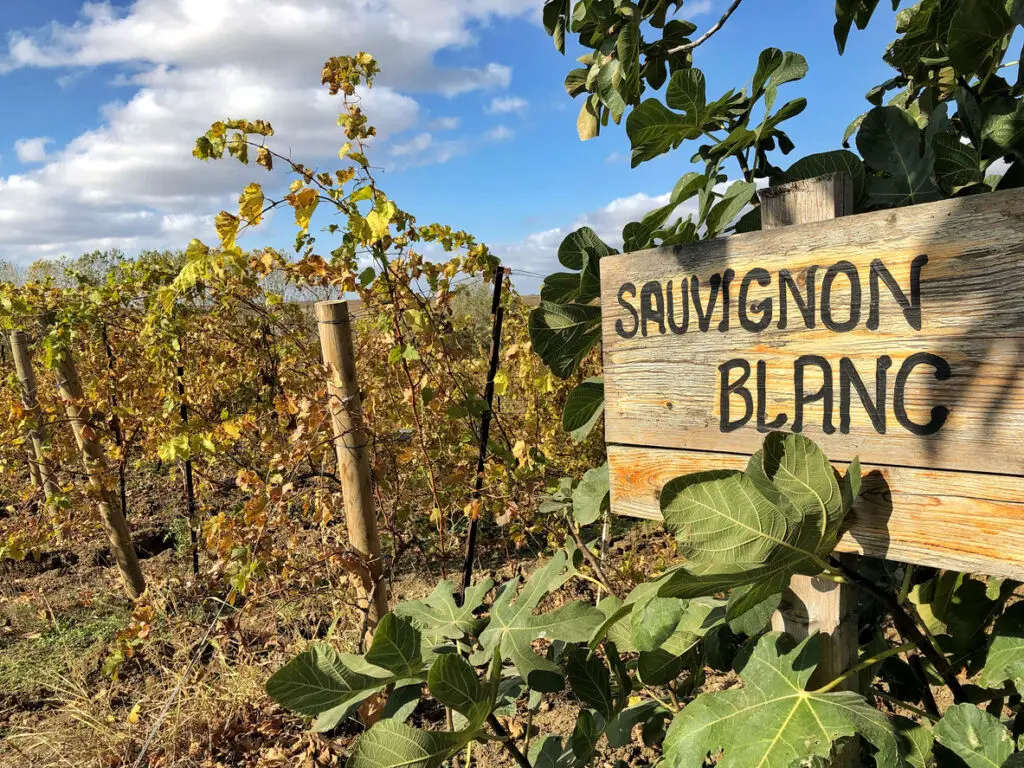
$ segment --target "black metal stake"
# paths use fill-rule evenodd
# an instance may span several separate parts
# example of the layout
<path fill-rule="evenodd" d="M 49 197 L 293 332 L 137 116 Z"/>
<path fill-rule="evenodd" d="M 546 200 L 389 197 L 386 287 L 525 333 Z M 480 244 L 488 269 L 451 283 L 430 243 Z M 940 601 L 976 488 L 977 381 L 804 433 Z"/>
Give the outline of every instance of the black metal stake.
<path fill-rule="evenodd" d="M 187 505 L 187 515 L 189 523 L 192 557 L 193 576 L 198 576 L 199 571 L 196 508 L 191 460 L 189 456 L 184 462 L 184 481 Z M 188 425 L 188 410 L 185 398 L 184 375 L 184 366 L 180 364 L 177 368 L 177 387 L 180 399 L 179 410 L 181 420 L 184 425 Z"/>
<path fill-rule="evenodd" d="M 481 497 L 494 395 L 494 380 L 498 369 L 503 315 L 503 309 L 501 305 L 501 295 L 507 269 L 500 267 L 496 271 L 491 310 L 492 320 L 492 334 L 490 348 L 489 365 L 484 396 L 486 407 L 481 417 L 480 439 L 473 499 L 478 502 Z M 469 521 L 465 547 L 465 556 L 461 589 L 459 595 L 460 606 L 466 590 L 471 585 L 477 533 L 477 519 L 473 516 Z"/>

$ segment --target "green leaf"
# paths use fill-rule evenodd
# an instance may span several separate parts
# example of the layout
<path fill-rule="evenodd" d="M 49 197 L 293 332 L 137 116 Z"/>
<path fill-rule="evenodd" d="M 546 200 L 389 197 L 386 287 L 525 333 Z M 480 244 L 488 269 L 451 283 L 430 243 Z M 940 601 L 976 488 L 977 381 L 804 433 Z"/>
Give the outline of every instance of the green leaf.
<path fill-rule="evenodd" d="M 932 148 L 935 160 L 935 172 L 938 185 L 948 194 L 953 194 L 963 188 L 984 181 L 984 176 L 979 153 L 972 145 L 963 143 L 957 135 L 949 133 L 939 133 L 932 138 Z"/>
<path fill-rule="evenodd" d="M 706 78 L 701 70 L 693 68 L 688 68 L 674 73 L 669 82 L 665 97 L 666 105 L 672 109 L 683 112 L 688 124 L 698 130 L 704 123 L 706 105 Z"/>
<path fill-rule="evenodd" d="M 1008 608 L 996 622 L 989 643 L 984 667 L 978 683 L 986 688 L 1000 688 L 1006 680 L 1011 682 L 1019 693 L 1024 693 L 1024 602 L 1019 602 Z"/>
<path fill-rule="evenodd" d="M 632 168 L 669 150 L 678 148 L 683 141 L 699 138 L 700 130 L 684 116 L 672 111 L 654 97 L 644 101 L 632 110 L 626 121 L 626 131 L 632 146 L 631 164 Z"/>
<path fill-rule="evenodd" d="M 616 53 L 621 66 L 621 79 L 620 90 L 627 103 L 635 103 L 640 93 L 640 52 L 641 36 L 637 24 L 630 23 L 625 25 L 620 30 L 616 42 Z"/>
<path fill-rule="evenodd" d="M 602 102 L 610 111 L 613 120 L 618 123 L 625 111 L 626 101 L 619 89 L 621 81 L 621 65 L 618 59 L 612 59 L 600 67 L 597 78 L 596 91 Z"/>
<path fill-rule="evenodd" d="M 394 609 L 395 614 L 409 618 L 426 636 L 439 640 L 448 639 L 457 640 L 469 635 L 474 635 L 482 622 L 473 613 L 481 607 L 484 598 L 494 585 L 494 581 L 488 578 L 467 589 L 463 603 L 460 607 L 455 602 L 452 583 L 448 581 L 441 581 L 428 598 L 400 603 Z"/>
<path fill-rule="evenodd" d="M 892 720 L 900 746 L 900 752 L 908 766 L 912 768 L 932 768 L 935 764 L 933 753 L 933 746 L 934 738 L 930 727 L 901 716 L 892 716 Z"/>
<path fill-rule="evenodd" d="M 666 763 L 677 768 L 701 768 L 709 754 L 722 756 L 716 768 L 745 768 L 756 765 L 762 768 L 784 768 L 828 757 L 837 739 L 859 735 L 876 747 L 875 761 L 878 765 L 897 766 L 901 763 L 897 739 L 885 715 L 866 702 L 862 696 L 852 692 L 819 693 L 807 690 L 807 683 L 819 660 L 819 635 L 812 636 L 798 645 L 789 637 L 780 633 L 769 633 L 760 639 L 746 663 L 737 670 L 745 685 L 742 689 L 701 694 L 674 718 L 664 743 Z"/>
<path fill-rule="evenodd" d="M 392 613 L 388 613 L 380 621 L 374 632 L 371 645 L 365 657 L 366 662 L 389 671 L 396 677 L 413 677 L 421 672 L 423 664 L 420 648 L 421 640 L 420 632 L 414 627 L 411 621 Z"/>
<path fill-rule="evenodd" d="M 855 22 L 859 29 L 864 29 L 877 6 L 879 0 L 837 0 L 835 5 L 836 21 L 834 28 L 834 35 L 839 53 L 843 54 L 851 27 Z"/>
<path fill-rule="evenodd" d="M 744 207 L 750 204 L 756 188 L 753 182 L 738 181 L 729 186 L 721 198 L 710 210 L 705 221 L 708 232 L 708 236 L 712 237 L 722 232 L 737 217 Z"/>
<path fill-rule="evenodd" d="M 319 731 L 330 730 L 370 695 L 384 688 L 396 679 L 390 672 L 366 664 L 361 657 L 338 653 L 332 646 L 317 644 L 296 656 L 270 678 L 266 685 L 267 694 L 283 707 L 304 715 L 319 716 L 313 728 Z"/>
<path fill-rule="evenodd" d="M 574 441 L 580 442 L 587 437 L 599 420 L 604 410 L 604 386 L 602 377 L 593 377 L 586 380 L 576 387 L 567 397 L 563 413 L 563 429 L 570 434 Z"/>
<path fill-rule="evenodd" d="M 1004 155 L 1015 153 L 1020 157 L 1024 152 L 1024 102 L 1009 98 L 999 98 L 992 100 L 985 105 L 982 132 L 982 137 L 987 153 Z"/>
<path fill-rule="evenodd" d="M 566 667 L 566 674 L 573 693 L 586 705 L 595 708 L 606 720 L 612 717 L 614 709 L 614 701 L 612 695 L 610 673 L 601 659 L 589 653 L 585 648 L 570 645 Z"/>
<path fill-rule="evenodd" d="M 574 730 L 569 739 L 572 751 L 576 758 L 577 764 L 586 764 L 596 750 L 597 741 L 600 737 L 603 725 L 591 710 L 581 709 L 577 717 L 577 721 Z"/>
<path fill-rule="evenodd" d="M 915 586 L 910 595 L 911 602 L 915 604 L 918 613 L 932 634 L 941 636 L 941 640 L 946 649 L 961 654 L 967 654 L 981 647 L 985 640 L 984 630 L 998 602 L 986 597 L 986 584 L 965 574 L 945 570 L 929 581 Z"/>
<path fill-rule="evenodd" d="M 932 179 L 932 156 L 930 148 L 921 152 L 921 132 L 912 116 L 897 106 L 876 107 L 868 112 L 860 126 L 856 141 L 858 149 L 868 166 L 887 174 L 888 178 L 870 177 L 868 189 L 870 201 L 884 207 L 892 207 L 919 203 L 937 199 L 938 192 Z"/>
<path fill-rule="evenodd" d="M 564 80 L 564 87 L 568 95 L 573 98 L 586 91 L 586 83 L 588 70 L 585 68 L 576 68 L 571 70 L 566 76 Z"/>
<path fill-rule="evenodd" d="M 772 180 L 773 185 L 788 183 L 834 173 L 844 173 L 850 176 L 853 181 L 855 202 L 861 200 L 864 194 L 866 181 L 863 161 L 858 156 L 848 150 L 836 150 L 809 155 L 795 162 L 777 179 Z"/>
<path fill-rule="evenodd" d="M 580 274 L 560 272 L 548 275 L 544 280 L 540 289 L 540 296 L 542 301 L 558 304 L 566 304 L 574 302 L 579 297 L 580 287 Z"/>
<path fill-rule="evenodd" d="M 770 111 L 777 96 L 777 90 L 779 86 L 785 83 L 801 79 L 806 76 L 808 69 L 806 60 L 802 55 L 791 52 L 783 52 L 773 47 L 760 52 L 758 63 L 752 83 L 752 99 L 757 100 L 763 92 L 765 99 L 765 111 Z"/>
<path fill-rule="evenodd" d="M 517 671 L 533 689 L 545 692 L 553 692 L 561 689 L 564 685 L 561 669 L 553 662 L 536 654 L 530 645 L 538 638 L 568 642 L 585 642 L 604 618 L 600 611 L 582 602 L 570 602 L 552 611 L 539 615 L 533 613 L 542 598 L 550 591 L 559 587 L 567 577 L 567 554 L 562 549 L 543 567 L 534 572 L 517 595 L 518 577 L 506 583 L 491 608 L 488 627 L 481 633 L 479 640 L 484 652 L 489 655 L 498 649 L 504 658 L 511 659 Z"/>
<path fill-rule="evenodd" d="M 610 507 L 610 493 L 609 466 L 607 460 L 603 465 L 589 470 L 585 473 L 583 478 L 572 494 L 573 515 L 577 524 L 581 526 L 589 525 L 599 519 Z"/>
<path fill-rule="evenodd" d="M 638 651 L 653 651 L 660 647 L 674 632 L 683 614 L 684 602 L 676 598 L 667 598 L 655 597 L 636 606 L 632 613 L 632 629 L 631 636 L 632 644 Z"/>
<path fill-rule="evenodd" d="M 460 750 L 474 737 L 476 733 L 419 730 L 396 720 L 381 720 L 360 737 L 352 754 L 346 764 L 348 768 L 439 768 L 451 755 Z"/>
<path fill-rule="evenodd" d="M 658 595 L 687 598 L 710 594 L 757 582 L 757 589 L 745 594 L 745 611 L 784 589 L 795 572 L 812 575 L 821 571 L 823 558 L 831 552 L 839 536 L 841 524 L 850 507 L 850 495 L 843 493 L 825 456 L 809 438 L 794 434 L 772 433 L 766 437 L 762 449 L 751 458 L 746 471 L 714 471 L 697 473 L 673 479 L 662 490 L 661 507 L 666 526 L 677 536 L 680 552 L 688 561 L 685 566 L 668 572 L 660 583 Z"/>
<path fill-rule="evenodd" d="M 1004 35 L 1012 30 L 1013 25 L 1006 11 L 1006 0 L 962 0 L 956 4 L 956 9 L 949 27 L 948 38 L 948 55 L 952 64 L 961 75 L 986 72 L 992 56 Z"/>
<path fill-rule="evenodd" d="M 580 303 L 588 303 L 600 294 L 599 265 L 600 259 L 616 252 L 602 241 L 590 227 L 581 227 L 565 237 L 559 247 L 558 254 L 559 261 L 565 268 L 581 271 L 578 293 L 573 300 Z"/>
<path fill-rule="evenodd" d="M 454 653 L 446 653 L 437 657 L 430 669 L 427 680 L 428 688 L 432 696 L 445 706 L 457 711 L 471 721 L 478 719 L 480 703 L 483 697 L 476 671 L 461 655 Z"/>
<path fill-rule="evenodd" d="M 648 721 L 657 711 L 668 712 L 661 705 L 652 700 L 646 700 L 641 703 L 623 710 L 608 724 L 605 732 L 609 745 L 614 748 L 624 747 L 632 741 L 632 730 L 636 725 Z"/>
<path fill-rule="evenodd" d="M 561 305 L 542 301 L 539 307 L 532 311 L 529 318 L 529 330 L 533 349 L 558 377 L 567 378 L 573 374 L 587 354 L 600 340 L 601 309 L 597 306 L 573 304 Z"/>
<path fill-rule="evenodd" d="M 979 709 L 974 704 L 956 704 L 948 708 L 943 717 L 933 728 L 934 739 L 953 752 L 971 768 L 1001 768 L 1014 750 L 1013 740 L 1009 731 L 992 715 Z"/>

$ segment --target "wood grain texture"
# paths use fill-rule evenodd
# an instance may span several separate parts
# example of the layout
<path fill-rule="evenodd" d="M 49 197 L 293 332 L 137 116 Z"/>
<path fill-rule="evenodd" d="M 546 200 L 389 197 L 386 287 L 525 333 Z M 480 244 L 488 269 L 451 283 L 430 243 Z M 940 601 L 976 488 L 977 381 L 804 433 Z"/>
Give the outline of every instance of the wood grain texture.
<path fill-rule="evenodd" d="M 863 467 L 864 483 L 838 551 L 856 553 L 940 568 L 1024 580 L 1024 482 L 1016 477 L 868 465 Z M 738 454 L 608 445 L 612 509 L 616 514 L 660 520 L 659 495 L 665 483 L 678 475 L 711 469 L 743 469 L 749 457 Z M 847 471 L 844 462 L 833 462 L 839 471 Z"/>
<path fill-rule="evenodd" d="M 761 205 L 762 230 L 828 220 L 852 214 L 855 201 L 853 181 L 849 174 L 836 173 L 758 190 L 758 195 Z"/>
<path fill-rule="evenodd" d="M 858 454 L 864 463 L 1024 475 L 1024 378 L 1024 269 L 1024 190 L 1010 191 L 806 224 L 675 247 L 607 257 L 601 260 L 607 442 L 752 454 L 763 438 L 752 421 L 734 432 L 720 432 L 719 365 L 734 357 L 751 362 L 750 390 L 754 392 L 756 362 L 766 362 L 767 418 L 785 411 L 789 430 L 794 418 L 794 360 L 800 355 L 821 355 L 829 361 L 836 379 L 840 358 L 850 358 L 873 396 L 877 358 L 889 355 L 886 434 L 879 434 L 853 392 L 849 434 L 839 433 L 839 385 L 835 382 L 834 435 L 822 432 L 822 402 L 806 405 L 804 431 L 834 459 L 847 460 Z M 710 277 L 734 269 L 728 330 L 717 330 L 723 316 L 720 296 L 707 333 L 696 330 L 692 307 L 688 332 L 659 334 L 656 325 L 648 323 L 649 335 L 624 339 L 616 331 L 616 323 L 632 324 L 631 314 L 617 301 L 620 285 L 633 283 L 639 293 L 644 283 L 673 281 L 678 308 L 680 280 L 697 276 L 706 302 Z M 815 328 L 805 328 L 793 302 L 789 302 L 790 326 L 778 329 L 778 270 L 788 269 L 802 288 L 812 268 L 819 300 L 825 271 L 841 259 L 851 262 L 859 273 L 864 301 L 859 325 L 847 333 L 825 329 L 819 311 Z M 880 258 L 902 288 L 908 289 L 912 260 L 923 253 L 929 257 L 921 272 L 921 328 L 914 330 L 883 283 L 880 288 L 879 328 L 866 329 L 870 263 Z M 951 413 L 937 434 L 922 436 L 911 433 L 895 422 L 893 381 L 905 358 L 917 352 L 933 353 L 948 361 L 952 374 L 946 381 L 936 380 L 930 367 L 916 367 L 905 383 L 906 412 L 913 421 L 927 422 L 933 406 L 944 405 Z M 766 269 L 773 280 L 768 287 L 752 286 L 749 301 L 774 296 L 774 321 L 761 333 L 741 329 L 738 319 L 738 292 L 743 275 L 754 266 Z M 848 316 L 849 283 L 842 276 L 834 283 L 833 316 L 841 321 Z M 807 390 L 816 389 L 822 378 L 817 368 L 807 368 Z"/>

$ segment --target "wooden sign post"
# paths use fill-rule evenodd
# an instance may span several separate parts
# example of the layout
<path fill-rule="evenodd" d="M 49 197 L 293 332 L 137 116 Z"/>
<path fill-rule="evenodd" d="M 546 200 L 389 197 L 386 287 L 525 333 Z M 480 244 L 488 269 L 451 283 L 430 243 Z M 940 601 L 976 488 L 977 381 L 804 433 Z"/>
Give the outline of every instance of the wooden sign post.
<path fill-rule="evenodd" d="M 840 469 L 859 455 L 866 477 L 839 550 L 929 566 L 1024 579 L 1024 298 L 1024 190 L 1012 190 L 739 235 L 693 244 L 607 257 L 601 260 L 606 426 L 614 513 L 660 519 L 659 494 L 665 481 L 694 471 L 743 467 L 769 430 L 791 430 L 812 437 Z"/>

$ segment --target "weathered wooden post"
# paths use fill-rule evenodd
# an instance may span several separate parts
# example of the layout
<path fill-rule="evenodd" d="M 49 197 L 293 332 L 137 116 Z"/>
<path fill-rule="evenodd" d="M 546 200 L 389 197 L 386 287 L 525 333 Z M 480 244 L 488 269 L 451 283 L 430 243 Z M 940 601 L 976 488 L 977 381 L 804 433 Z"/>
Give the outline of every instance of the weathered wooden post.
<path fill-rule="evenodd" d="M 373 628 L 388 609 L 388 588 L 384 576 L 371 481 L 369 446 L 363 421 L 360 394 L 357 381 L 353 341 L 347 300 L 317 302 L 316 310 L 323 361 L 328 373 L 327 386 L 338 466 L 338 473 L 341 483 L 347 528 L 351 545 L 365 561 L 360 571 L 360 577 L 368 598 L 369 628 Z"/>
<path fill-rule="evenodd" d="M 30 417 L 29 435 L 32 479 L 42 488 L 47 502 L 60 491 L 53 478 L 51 469 L 45 454 L 45 430 L 38 401 L 36 379 L 32 368 L 28 335 L 20 330 L 10 332 L 9 339 L 15 368 L 20 384 L 23 404 Z"/>
<path fill-rule="evenodd" d="M 117 494 L 111 487 L 109 482 L 110 470 L 96 430 L 89 422 L 88 410 L 82 406 L 84 394 L 70 349 L 64 348 L 56 365 L 56 375 L 58 390 L 82 456 L 89 482 L 98 499 L 101 520 L 107 532 L 112 552 L 131 597 L 138 597 L 145 591 L 146 585 Z M 52 316 L 44 317 L 44 325 L 52 324 Z"/>
<path fill-rule="evenodd" d="M 829 635 L 827 639 L 823 638 L 820 661 L 811 684 L 825 684 L 856 664 L 858 656 L 858 622 L 855 614 L 856 596 L 854 587 L 815 577 L 797 575 L 792 578 L 779 610 L 772 616 L 772 630 L 788 632 L 799 640 L 817 632 Z M 854 189 L 851 177 L 844 173 L 825 176 L 764 189 L 759 192 L 763 230 L 833 219 L 853 213 Z M 833 768 L 856 768 L 860 765 L 858 749 L 852 743 L 832 763 Z M 853 676 L 846 684 L 847 689 L 856 689 L 857 677 Z"/>

